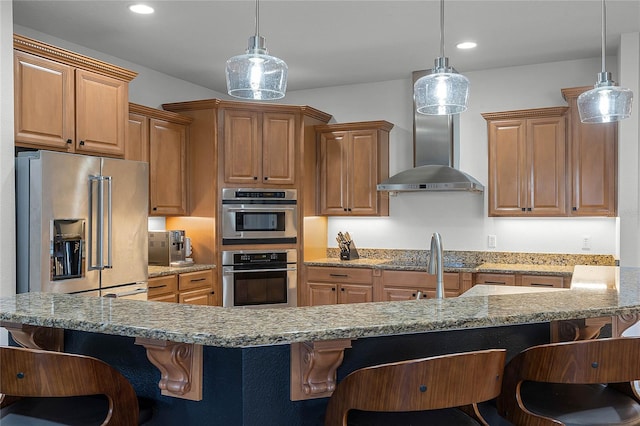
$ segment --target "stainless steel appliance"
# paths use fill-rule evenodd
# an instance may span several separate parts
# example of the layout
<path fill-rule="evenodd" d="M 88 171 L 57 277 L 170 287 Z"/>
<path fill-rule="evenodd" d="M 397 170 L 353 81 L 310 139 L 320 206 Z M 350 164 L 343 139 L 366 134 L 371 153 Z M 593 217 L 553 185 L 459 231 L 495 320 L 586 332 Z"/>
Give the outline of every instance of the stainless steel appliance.
<path fill-rule="evenodd" d="M 186 261 L 187 250 L 185 232 L 184 230 L 171 230 L 167 231 L 149 231 L 148 256 L 148 261 L 149 265 L 166 266 L 184 266 L 193 262 Z"/>
<path fill-rule="evenodd" d="M 297 194 L 295 189 L 226 188 L 222 190 L 222 245 L 239 244 L 256 244 L 297 243 Z"/>
<path fill-rule="evenodd" d="M 223 295 L 223 307 L 268 308 L 291 307 L 297 306 L 297 251 L 292 249 L 265 251 L 255 250 L 224 251 L 222 255 Z"/>
<path fill-rule="evenodd" d="M 46 151 L 21 152 L 16 159 L 17 263 L 17 289 L 19 293 L 33 291 L 69 293 L 83 293 L 89 295 L 133 296 L 140 297 L 146 295 L 148 270 L 147 259 L 148 167 L 146 163 Z"/>

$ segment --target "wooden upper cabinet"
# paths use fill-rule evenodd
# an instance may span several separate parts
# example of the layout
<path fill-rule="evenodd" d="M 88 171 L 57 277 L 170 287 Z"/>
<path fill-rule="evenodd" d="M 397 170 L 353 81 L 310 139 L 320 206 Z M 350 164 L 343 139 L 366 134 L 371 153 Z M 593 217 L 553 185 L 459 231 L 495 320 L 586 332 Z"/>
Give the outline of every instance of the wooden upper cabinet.
<path fill-rule="evenodd" d="M 149 123 L 150 187 L 150 215 L 188 215 L 187 194 L 187 164 L 186 159 L 187 145 L 187 130 L 185 125 L 174 123 L 164 120 L 152 118 Z"/>
<path fill-rule="evenodd" d="M 318 173 L 319 215 L 359 215 L 363 216 L 388 215 L 388 195 L 377 191 L 377 184 L 388 177 L 389 132 L 394 125 L 385 121 L 348 123 L 316 126 L 318 146 Z"/>
<path fill-rule="evenodd" d="M 15 116 L 15 146 L 117 157 L 124 157 L 127 131 L 128 97 L 128 84 L 137 73 L 14 34 L 14 94 Z"/>
<path fill-rule="evenodd" d="M 76 90 L 76 145 L 75 149 L 76 153 L 107 155 L 119 157 L 124 156 L 126 135 L 128 119 L 128 83 L 123 82 L 109 77 L 82 70 L 76 70 L 75 74 Z"/>
<path fill-rule="evenodd" d="M 15 136 L 15 145 L 31 147 L 41 147 L 45 149 L 57 149 L 73 152 L 75 136 L 74 97 L 74 71 L 72 67 L 19 51 L 14 51 Z"/>
<path fill-rule="evenodd" d="M 566 154 L 565 107 L 536 109 L 482 114 L 488 120 L 489 206 L 489 216 L 566 216 Z"/>
<path fill-rule="evenodd" d="M 231 184 L 240 184 L 253 186 L 288 185 L 293 185 L 295 181 L 296 149 L 295 114 L 291 113 L 262 112 L 249 109 L 229 109 L 223 111 L 224 153 L 223 157 L 224 167 L 224 182 Z"/>
<path fill-rule="evenodd" d="M 581 123 L 577 106 L 577 98 L 582 92 L 592 89 L 592 86 L 563 89 L 562 94 L 569 104 L 568 125 L 568 138 L 570 185 L 571 195 L 570 214 L 576 216 L 617 216 L 617 123 L 607 123 L 591 124 Z"/>
<path fill-rule="evenodd" d="M 132 103 L 129 105 L 128 138 L 126 159 L 149 162 L 149 197 L 150 215 L 188 215 L 187 178 L 187 148 L 191 118 L 176 113 L 159 110 Z"/>

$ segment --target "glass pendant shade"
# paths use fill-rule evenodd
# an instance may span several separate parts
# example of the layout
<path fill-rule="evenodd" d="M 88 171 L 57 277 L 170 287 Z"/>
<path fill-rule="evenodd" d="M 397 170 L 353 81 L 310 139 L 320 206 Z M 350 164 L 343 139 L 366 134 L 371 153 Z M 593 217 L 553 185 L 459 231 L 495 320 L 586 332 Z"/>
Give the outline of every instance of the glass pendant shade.
<path fill-rule="evenodd" d="M 605 54 L 606 44 L 606 7 L 605 0 L 602 0 L 601 5 L 602 12 L 601 16 L 602 22 L 601 47 L 602 67 L 601 71 L 598 75 L 598 80 L 593 89 L 583 93 L 578 97 L 577 102 L 578 109 L 581 122 L 586 123 L 605 123 L 616 122 L 630 117 L 631 113 L 633 94 L 631 90 L 616 86 L 612 79 L 610 72 L 606 72 Z"/>
<path fill-rule="evenodd" d="M 249 46 L 245 54 L 232 57 L 226 62 L 226 77 L 228 92 L 231 96 L 243 99 L 260 100 L 273 100 L 283 98 L 286 92 L 288 67 L 284 61 L 276 57 L 268 55 L 263 36 L 250 36 L 249 41 Z"/>
<path fill-rule="evenodd" d="M 428 115 L 445 115 L 461 113 L 467 109 L 467 105 L 469 90 L 469 81 L 465 76 L 460 74 L 452 67 L 448 67 L 448 58 L 444 57 L 440 57 L 435 60 L 435 66 L 428 75 L 422 77 L 415 82 L 414 87 L 414 100 L 417 113 Z"/>
<path fill-rule="evenodd" d="M 631 90 L 617 86 L 610 80 L 611 73 L 600 73 L 600 80 L 593 89 L 583 93 L 578 97 L 578 108 L 581 122 L 588 123 L 606 123 L 619 121 L 630 117 L 631 113 L 633 94 Z"/>

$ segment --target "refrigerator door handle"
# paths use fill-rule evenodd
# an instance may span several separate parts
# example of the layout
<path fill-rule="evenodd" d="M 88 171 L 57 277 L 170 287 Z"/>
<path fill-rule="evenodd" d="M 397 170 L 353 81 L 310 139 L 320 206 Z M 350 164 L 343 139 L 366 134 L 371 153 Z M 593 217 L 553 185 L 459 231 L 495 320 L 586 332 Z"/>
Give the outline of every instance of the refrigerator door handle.
<path fill-rule="evenodd" d="M 96 182 L 96 176 L 89 176 L 88 183 L 88 219 L 87 252 L 87 269 L 92 270 L 99 269 L 93 265 L 93 221 L 94 217 L 93 210 L 93 192 L 94 182 Z"/>
<path fill-rule="evenodd" d="M 101 270 L 112 267 L 112 244 L 111 231 L 112 225 L 111 186 L 111 176 L 89 176 L 89 218 L 88 223 L 89 227 L 88 236 L 88 270 Z M 105 242 L 104 234 L 105 184 L 105 180 L 107 183 L 107 224 L 108 228 L 107 241 L 107 264 L 104 263 L 104 253 L 103 253 Z M 94 265 L 93 258 L 93 222 L 94 216 L 96 221 L 96 243 L 95 245 L 96 261 Z M 96 210 L 95 217 L 93 211 L 94 183 L 97 184 Z"/>
<path fill-rule="evenodd" d="M 113 268 L 112 253 L 112 176 L 103 176 L 103 181 L 107 181 L 107 224 L 108 228 L 107 237 L 107 264 L 104 265 L 104 268 Z"/>

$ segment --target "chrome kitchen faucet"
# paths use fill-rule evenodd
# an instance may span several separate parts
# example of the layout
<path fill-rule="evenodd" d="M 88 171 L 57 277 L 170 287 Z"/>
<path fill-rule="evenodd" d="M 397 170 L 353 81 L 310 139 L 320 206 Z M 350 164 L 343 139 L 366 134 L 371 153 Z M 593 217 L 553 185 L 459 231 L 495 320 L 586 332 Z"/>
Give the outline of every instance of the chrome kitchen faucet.
<path fill-rule="evenodd" d="M 432 234 L 429 259 L 427 267 L 428 274 L 436 274 L 436 298 L 440 299 L 444 298 L 443 268 L 443 253 L 441 237 L 439 233 L 436 232 Z"/>

